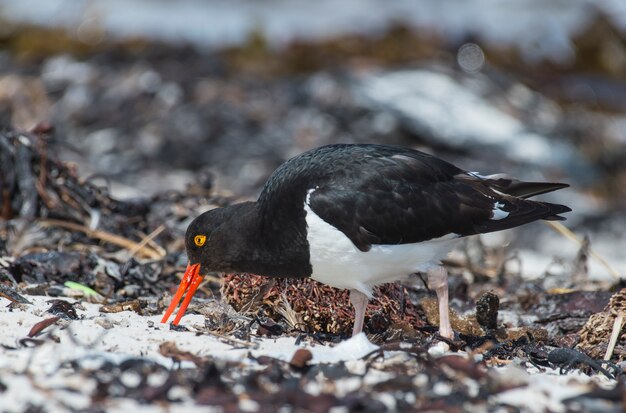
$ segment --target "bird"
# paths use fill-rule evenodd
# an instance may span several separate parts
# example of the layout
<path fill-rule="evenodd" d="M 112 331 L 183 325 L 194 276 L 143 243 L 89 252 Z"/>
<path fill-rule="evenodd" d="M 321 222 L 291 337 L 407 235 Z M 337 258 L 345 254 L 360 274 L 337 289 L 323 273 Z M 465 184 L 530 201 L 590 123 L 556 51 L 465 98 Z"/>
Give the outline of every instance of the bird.
<path fill-rule="evenodd" d="M 248 201 L 210 210 L 196 217 L 188 226 L 185 236 L 185 246 L 189 262 L 178 288 L 161 321 L 165 324 L 186 293 L 172 324 L 178 324 L 207 272 L 250 273 L 269 277 L 310 278 L 333 287 L 349 290 L 349 298 L 355 312 L 352 336 L 363 330 L 366 307 L 375 286 L 404 279 L 415 273 L 426 274 L 429 288 L 436 291 L 439 314 L 439 336 L 451 339 L 453 334 L 449 316 L 448 274 L 441 261 L 464 237 L 508 229 L 539 220 L 565 220 L 561 215 L 572 210 L 567 206 L 527 199 L 533 196 L 568 187 L 566 183 L 524 182 L 505 174 L 484 175 L 464 170 L 442 159 L 409 147 L 375 144 L 332 144 L 309 150 L 286 161 L 271 174 L 256 201 Z"/>

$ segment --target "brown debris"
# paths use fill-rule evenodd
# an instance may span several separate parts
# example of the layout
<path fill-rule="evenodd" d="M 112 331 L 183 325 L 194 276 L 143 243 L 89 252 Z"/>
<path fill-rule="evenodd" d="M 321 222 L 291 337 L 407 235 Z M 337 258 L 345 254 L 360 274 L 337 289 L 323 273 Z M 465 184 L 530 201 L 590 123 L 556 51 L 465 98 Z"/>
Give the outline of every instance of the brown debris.
<path fill-rule="evenodd" d="M 301 322 L 298 328 L 303 331 L 311 333 L 350 334 L 354 320 L 354 311 L 349 301 L 348 292 L 325 285 L 310 279 L 274 279 L 248 274 L 229 274 L 225 276 L 221 292 L 224 299 L 238 311 L 257 313 L 263 310 L 267 315 L 276 321 L 284 320 L 281 311 L 285 313 L 283 297 Z M 384 334 L 396 323 L 404 321 L 415 327 L 425 325 L 417 313 L 416 307 L 411 304 L 406 289 L 397 283 L 393 283 L 377 287 L 366 311 L 365 331 L 371 333 Z"/>
<path fill-rule="evenodd" d="M 626 39 L 624 39 L 623 32 L 608 15 L 599 14 L 592 24 L 583 31 L 578 34 L 572 41 L 576 51 L 576 68 L 585 72 L 602 73 L 617 79 L 623 79 L 623 76 L 626 71 Z"/>
<path fill-rule="evenodd" d="M 587 322 L 579 332 L 580 338 L 577 348 L 584 352 L 593 358 L 602 358 L 606 353 L 615 320 L 620 312 L 626 314 L 626 288 L 614 294 L 605 309 L 601 312 L 592 315 Z M 626 332 L 622 330 L 619 336 L 612 360 L 621 361 L 626 360 Z"/>
<path fill-rule="evenodd" d="M 93 238 L 116 245 L 129 250 L 132 256 L 136 254 L 145 258 L 160 259 L 164 257 L 164 255 L 161 251 L 157 251 L 142 242 L 138 243 L 121 236 L 113 234 L 109 232 L 100 230 L 94 230 L 86 226 L 59 220 L 46 219 L 39 222 L 45 227 L 55 226 L 85 233 L 88 237 Z"/>
<path fill-rule="evenodd" d="M 159 353 L 165 357 L 169 357 L 176 361 L 190 361 L 199 366 L 203 365 L 203 360 L 199 357 L 189 352 L 179 349 L 174 342 L 169 341 L 162 343 L 159 347 Z"/>
<path fill-rule="evenodd" d="M 56 324 L 56 322 L 60 320 L 60 317 L 52 317 L 39 322 L 33 326 L 27 335 L 30 338 L 35 337 L 41 333 L 44 329 L 52 325 Z"/>
<path fill-rule="evenodd" d="M 476 320 L 475 316 L 471 316 L 465 317 L 460 315 L 451 309 L 450 312 L 450 320 L 453 330 L 466 335 L 475 336 L 481 336 L 485 334 Z M 439 326 L 439 307 L 436 298 L 429 297 L 421 300 L 420 304 L 425 314 L 429 324 Z"/>
<path fill-rule="evenodd" d="M 297 370 L 303 370 L 308 364 L 308 362 L 312 360 L 313 356 L 310 350 L 306 349 L 298 349 L 294 354 L 289 364 L 293 368 Z"/>
<path fill-rule="evenodd" d="M 142 308 L 146 305 L 137 299 L 133 300 L 115 304 L 108 305 L 104 305 L 100 307 L 99 311 L 103 313 L 116 313 L 126 311 L 132 311 L 142 316 Z"/>
<path fill-rule="evenodd" d="M 29 130 L 35 127 L 43 119 L 50 119 L 53 105 L 47 91 L 44 83 L 40 77 L 30 76 L 20 76 L 13 74 L 0 75 L 0 108 L 11 113 L 11 124 L 20 129 Z"/>
<path fill-rule="evenodd" d="M 532 337 L 533 341 L 538 342 L 547 342 L 549 337 L 548 336 L 548 331 L 545 329 L 536 327 L 528 326 L 513 328 L 506 329 L 506 338 L 513 341 L 518 340 L 524 337 Z"/>

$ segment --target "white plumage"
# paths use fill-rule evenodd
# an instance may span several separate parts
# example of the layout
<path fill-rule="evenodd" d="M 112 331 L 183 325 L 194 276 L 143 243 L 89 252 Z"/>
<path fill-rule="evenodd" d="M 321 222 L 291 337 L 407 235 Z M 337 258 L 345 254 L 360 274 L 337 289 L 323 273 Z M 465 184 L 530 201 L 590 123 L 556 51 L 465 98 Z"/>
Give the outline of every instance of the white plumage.
<path fill-rule="evenodd" d="M 424 272 L 431 268 L 440 264 L 440 260 L 446 256 L 459 240 L 457 234 L 450 234 L 444 237 L 418 243 L 393 245 L 372 245 L 369 251 L 360 251 L 350 239 L 339 230 L 321 219 L 306 202 L 304 206 L 306 212 L 307 234 L 310 252 L 310 262 L 312 266 L 312 278 L 320 282 L 334 287 L 359 291 L 368 297 L 372 298 L 372 290 L 374 286 L 403 279 L 416 272 Z M 314 191 L 310 189 L 309 194 Z"/>

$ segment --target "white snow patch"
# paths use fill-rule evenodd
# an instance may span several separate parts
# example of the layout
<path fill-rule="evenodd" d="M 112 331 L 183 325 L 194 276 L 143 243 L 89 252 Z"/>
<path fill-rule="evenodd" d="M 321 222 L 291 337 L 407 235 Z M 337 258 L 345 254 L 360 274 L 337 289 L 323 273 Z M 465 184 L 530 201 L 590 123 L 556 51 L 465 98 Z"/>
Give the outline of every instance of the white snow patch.
<path fill-rule="evenodd" d="M 60 344 L 48 339 L 43 334 L 44 343 L 38 347 L 24 348 L 18 342 L 26 336 L 34 324 L 52 316 L 44 311 L 50 306 L 49 297 L 27 296 L 33 304 L 9 309 L 4 298 L 0 298 L 0 344 L 16 348 L 12 350 L 3 349 L 0 359 L 0 376 L 7 389 L 0 394 L 0 405 L 4 411 L 23 411 L 29 403 L 44 405 L 49 412 L 88 409 L 91 404 L 89 393 L 93 382 L 62 365 L 72 360 L 87 368 L 96 368 L 107 360 L 117 362 L 137 357 L 153 360 L 167 367 L 173 367 L 172 361 L 158 354 L 159 345 L 167 341 L 174 341 L 179 348 L 201 356 L 209 355 L 224 360 L 234 360 L 254 367 L 256 362 L 248 356 L 250 352 L 255 357 L 265 355 L 289 361 L 298 348 L 307 347 L 313 354 L 312 363 L 344 363 L 351 372 L 360 376 L 321 385 L 319 391 L 328 391 L 327 385 L 340 395 L 390 379 L 391 373 L 377 370 L 375 364 L 366 369 L 366 362 L 361 358 L 380 347 L 371 343 L 363 333 L 334 346 L 330 345 L 307 344 L 295 345 L 295 337 L 281 337 L 277 339 L 253 338 L 249 344 L 257 348 L 236 347 L 210 335 L 197 336 L 193 331 L 185 332 L 173 331 L 158 322 L 160 316 L 141 316 L 133 312 L 102 315 L 98 305 L 86 303 L 76 307 L 80 318 L 65 326 L 49 327 L 45 332 L 51 332 L 60 339 Z M 562 377 L 554 371 L 528 373 L 519 367 L 511 365 L 504 368 L 496 368 L 489 374 L 503 374 L 508 382 L 517 383 L 525 387 L 508 391 L 495 396 L 495 400 L 524 408 L 532 400 L 531 411 L 563 411 L 561 400 L 590 390 L 592 381 L 608 387 L 613 383 L 601 376 L 588 377 L 574 372 Z M 106 411 L 117 412 L 132 411 L 137 413 L 162 411 L 158 406 L 142 405 L 135 400 L 115 398 L 106 407 Z M 169 411 L 175 413 L 191 413 L 207 411 L 205 407 L 195 406 L 182 388 L 181 402 L 168 406 Z M 203 316 L 191 314 L 185 317 L 185 324 L 192 329 L 195 324 L 204 324 Z M 406 354 L 402 352 L 385 352 L 385 363 L 392 362 L 396 357 L 400 363 Z M 414 379 L 416 385 L 427 385 L 429 380 L 425 374 L 417 374 Z M 115 325 L 107 331 L 95 322 L 102 317 Z M 244 401 L 239 407 L 243 410 L 254 410 L 256 405 Z M 433 390 L 439 394 L 446 394 L 450 389 L 439 385 Z M 392 400 L 385 396 L 382 401 L 389 406 L 393 405 Z M 70 335 L 83 345 L 70 343 Z M 130 376 L 122 379 L 131 382 L 137 378 Z"/>
<path fill-rule="evenodd" d="M 551 141 L 544 136 L 530 132 L 524 126 L 523 122 L 488 102 L 472 84 L 462 84 L 451 76 L 437 71 L 420 69 L 363 75 L 354 92 L 362 95 L 378 108 L 383 108 L 397 113 L 403 117 L 413 129 L 424 136 L 438 139 L 451 146 L 466 147 L 481 147 L 497 149 L 512 159 L 533 164 L 560 164 L 570 159 L 578 159 L 574 149 L 564 143 Z"/>
<path fill-rule="evenodd" d="M 356 360 L 378 349 L 379 347 L 370 342 L 364 332 L 362 332 L 357 335 L 347 340 L 343 341 L 334 347 L 318 346 L 309 349 L 313 352 L 313 362 L 320 363 L 332 363 L 340 361 Z"/>
<path fill-rule="evenodd" d="M 112 314 L 99 313 L 100 306 L 83 302 L 76 309 L 80 319 L 69 322 L 67 327 L 55 326 L 48 327 L 41 336 L 45 338 L 50 331 L 61 340 L 59 344 L 46 338 L 42 345 L 30 349 L 20 345 L 19 340 L 26 337 L 33 325 L 53 316 L 45 311 L 50 307 L 50 297 L 27 296 L 33 304 L 17 307 L 11 311 L 6 305 L 7 300 L 0 298 L 0 343 L 16 350 L 3 350 L 0 359 L 0 376 L 8 387 L 6 391 L 0 394 L 0 406 L 7 411 L 22 411 L 28 403 L 44 404 L 52 411 L 63 411 L 63 405 L 79 410 L 90 407 L 89 391 L 90 381 L 61 367 L 71 361 L 77 361 L 86 368 L 96 368 L 108 360 L 118 363 L 127 359 L 137 357 L 151 359 L 168 368 L 174 367 L 172 360 L 159 354 L 159 346 L 166 341 L 172 341 L 182 350 L 201 356 L 211 356 L 223 360 L 255 363 L 250 357 L 269 356 L 289 362 L 298 348 L 306 347 L 314 354 L 311 363 L 334 363 L 350 361 L 365 363 L 359 359 L 377 349 L 363 333 L 342 342 L 336 346 L 311 344 L 295 345 L 295 337 L 282 337 L 275 339 L 254 337 L 250 343 L 250 348 L 243 346 L 236 347 L 210 335 L 196 335 L 194 331 L 182 332 L 170 330 L 168 325 L 160 324 L 160 316 L 141 316 L 133 312 L 123 312 Z M 137 411 L 137 403 L 117 399 L 111 411 Z M 193 329 L 193 325 L 204 325 L 204 317 L 196 314 L 186 315 L 183 323 Z M 114 327 L 105 330 L 97 321 L 107 319 Z M 132 384 L 138 377 L 127 375 L 121 378 L 125 383 Z M 193 367 L 193 363 L 185 360 L 182 367 Z M 37 383 L 45 391 L 34 388 L 32 383 Z M 29 372 L 32 381 L 27 378 L 22 372 Z M 246 410 L 254 406 L 244 405 L 239 407 Z M 187 403 L 175 407 L 191 407 Z M 75 300 L 63 298 L 71 303 Z"/>
<path fill-rule="evenodd" d="M 530 374 L 515 364 L 496 369 L 495 373 L 506 377 L 511 384 L 518 384 L 523 387 L 515 388 L 489 397 L 492 401 L 518 407 L 526 412 L 540 412 L 551 411 L 556 413 L 566 411 L 563 400 L 592 390 L 593 383 L 606 387 L 611 387 L 615 384 L 603 376 L 597 375 L 590 377 L 577 371 L 573 371 L 567 374 L 560 375 L 557 370 L 549 370 L 542 374 Z"/>

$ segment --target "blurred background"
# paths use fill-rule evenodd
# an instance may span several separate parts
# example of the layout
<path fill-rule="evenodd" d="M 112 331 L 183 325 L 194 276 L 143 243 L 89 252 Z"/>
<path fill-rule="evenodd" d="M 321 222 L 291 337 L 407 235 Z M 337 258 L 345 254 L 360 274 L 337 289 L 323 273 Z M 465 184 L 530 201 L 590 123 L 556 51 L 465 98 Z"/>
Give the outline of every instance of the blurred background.
<path fill-rule="evenodd" d="M 197 186 L 244 198 L 256 196 L 268 175 L 287 158 L 322 144 L 369 142 L 406 145 L 439 155 L 466 169 L 483 173 L 507 172 L 525 180 L 550 180 L 568 182 L 573 188 L 549 195 L 548 199 L 573 207 L 566 224 L 581 238 L 588 236 L 592 247 L 607 263 L 591 260 L 587 273 L 593 279 L 613 280 L 626 269 L 626 35 L 626 2 L 619 0 L 496 1 L 426 0 L 365 1 L 129 0 L 0 0 L 0 127 L 32 130 L 38 125 L 52 131 L 50 142 L 63 159 L 74 162 L 82 176 L 104 176 L 115 197 L 126 199 Z M 571 261 L 580 253 L 579 245 L 537 223 L 515 236 L 525 272 L 571 276 Z"/>

